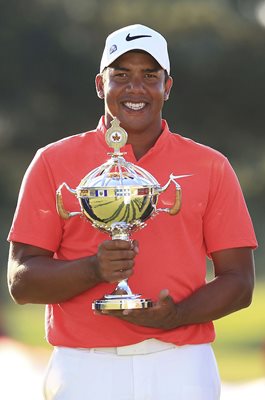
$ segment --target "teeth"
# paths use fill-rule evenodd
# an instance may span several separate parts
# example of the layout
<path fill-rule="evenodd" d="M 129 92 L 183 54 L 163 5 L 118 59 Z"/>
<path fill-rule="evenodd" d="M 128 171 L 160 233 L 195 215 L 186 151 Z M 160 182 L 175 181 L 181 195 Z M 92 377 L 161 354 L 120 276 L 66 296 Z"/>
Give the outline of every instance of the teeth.
<path fill-rule="evenodd" d="M 140 110 L 144 108 L 145 104 L 146 103 L 140 102 L 142 103 L 137 103 L 127 102 L 126 101 L 125 106 L 133 110 Z"/>

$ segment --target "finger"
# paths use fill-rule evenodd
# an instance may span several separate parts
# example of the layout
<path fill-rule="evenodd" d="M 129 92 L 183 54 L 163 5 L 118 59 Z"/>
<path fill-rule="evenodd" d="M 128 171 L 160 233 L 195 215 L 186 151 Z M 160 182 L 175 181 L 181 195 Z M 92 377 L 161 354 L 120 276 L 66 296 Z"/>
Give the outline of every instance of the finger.
<path fill-rule="evenodd" d="M 136 254 L 137 253 L 133 250 L 121 250 L 114 252 L 117 254 L 117 258 L 119 258 L 121 260 L 127 260 L 127 259 L 131 260 L 135 258 Z"/>
<path fill-rule="evenodd" d="M 131 247 L 133 251 L 134 249 L 134 251 L 137 255 L 139 252 L 139 245 L 138 241 L 134 240 L 131 242 Z"/>
<path fill-rule="evenodd" d="M 106 268 L 110 271 L 119 271 L 122 269 L 126 270 L 129 269 L 133 268 L 135 261 L 134 261 L 136 254 L 131 250 L 127 250 L 129 251 L 103 251 L 97 254 L 97 258 L 101 267 Z"/>
<path fill-rule="evenodd" d="M 123 315 L 127 316 L 127 315 L 131 314 L 133 310 L 131 309 L 127 309 L 123 310 Z"/>
<path fill-rule="evenodd" d="M 131 248 L 131 242 L 129 241 L 117 239 L 113 239 L 115 240 L 109 240 L 104 242 L 103 245 L 106 248 L 104 249 L 111 250 L 130 250 Z"/>
<path fill-rule="evenodd" d="M 116 282 L 127 279 L 133 274 L 133 269 L 128 269 L 126 270 L 121 270 L 117 272 L 114 274 L 115 280 Z"/>
<path fill-rule="evenodd" d="M 169 291 L 168 289 L 164 289 L 160 291 L 159 296 L 159 300 L 163 300 L 167 298 L 168 296 L 169 298 Z"/>
<path fill-rule="evenodd" d="M 118 282 L 129 278 L 133 273 L 133 268 L 126 267 L 125 269 L 124 265 L 121 265 L 115 270 L 110 271 L 109 269 L 102 274 L 107 282 L 112 283 Z"/>
<path fill-rule="evenodd" d="M 168 302 L 172 300 L 171 295 L 170 297 L 169 291 L 168 289 L 164 289 L 160 291 L 158 300 L 157 305 L 163 305 L 168 303 Z"/>
<path fill-rule="evenodd" d="M 117 272 L 117 273 L 121 272 L 125 272 L 128 270 L 132 270 L 134 266 L 134 260 L 132 259 L 126 259 L 122 260 L 122 259 L 120 260 L 116 260 L 110 261 L 108 268 L 111 269 L 112 272 Z"/>

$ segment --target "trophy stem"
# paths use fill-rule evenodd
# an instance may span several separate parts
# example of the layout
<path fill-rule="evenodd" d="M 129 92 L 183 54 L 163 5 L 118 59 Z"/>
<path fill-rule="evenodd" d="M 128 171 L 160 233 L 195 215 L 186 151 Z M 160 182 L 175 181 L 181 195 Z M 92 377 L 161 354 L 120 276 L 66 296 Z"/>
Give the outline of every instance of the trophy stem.
<path fill-rule="evenodd" d="M 130 229 L 127 223 L 125 222 L 116 222 L 111 225 L 111 236 L 112 240 L 116 240 L 116 239 L 120 240 L 124 240 L 128 241 L 132 240 L 130 238 L 129 229 Z"/>
<path fill-rule="evenodd" d="M 112 224 L 111 229 L 111 236 L 112 240 L 121 240 L 130 241 L 131 239 L 130 237 L 128 224 L 125 222 L 117 222 Z M 121 280 L 118 284 L 115 290 L 111 296 L 115 296 L 126 295 L 132 296 L 132 292 L 127 282 L 127 279 L 123 280 Z"/>
<path fill-rule="evenodd" d="M 119 282 L 115 290 L 115 294 L 119 295 L 122 294 L 132 295 L 132 292 L 127 282 L 128 282 L 126 278 L 125 280 L 119 281 Z"/>
<path fill-rule="evenodd" d="M 131 309 L 148 308 L 153 306 L 152 300 L 148 299 L 143 299 L 140 294 L 133 294 L 127 282 L 127 279 L 120 281 L 114 291 L 110 294 L 105 296 L 99 300 L 95 300 L 92 304 L 92 308 L 96 310 L 118 310 Z M 112 240 L 123 240 L 130 241 L 130 228 L 126 222 L 117 222 L 112 224 L 111 229 L 111 236 Z"/>

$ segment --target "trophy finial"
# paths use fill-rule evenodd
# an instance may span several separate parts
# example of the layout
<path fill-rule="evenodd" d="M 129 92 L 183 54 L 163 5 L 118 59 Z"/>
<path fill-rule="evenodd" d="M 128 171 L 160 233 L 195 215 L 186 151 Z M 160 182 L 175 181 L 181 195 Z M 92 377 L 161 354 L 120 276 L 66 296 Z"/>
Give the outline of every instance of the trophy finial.
<path fill-rule="evenodd" d="M 114 153 L 119 153 L 121 148 L 122 147 L 126 144 L 128 136 L 127 132 L 122 128 L 120 126 L 120 122 L 117 117 L 113 117 L 115 118 L 111 121 L 111 126 L 106 132 L 105 139 L 107 143 L 110 147 L 114 149 Z"/>

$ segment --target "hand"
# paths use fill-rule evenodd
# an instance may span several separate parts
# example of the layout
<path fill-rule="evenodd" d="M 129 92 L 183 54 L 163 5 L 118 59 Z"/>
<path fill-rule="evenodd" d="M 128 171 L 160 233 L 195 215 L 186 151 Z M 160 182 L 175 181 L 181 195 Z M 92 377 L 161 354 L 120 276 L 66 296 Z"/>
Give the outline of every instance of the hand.
<path fill-rule="evenodd" d="M 124 311 L 101 310 L 100 314 L 112 316 L 126 321 L 134 324 L 153 328 L 169 330 L 169 329 L 173 329 L 179 326 L 178 321 L 178 310 L 177 306 L 174 302 L 167 289 L 165 289 L 160 292 L 158 301 L 154 306 L 146 309 L 122 310 Z"/>
<path fill-rule="evenodd" d="M 134 260 L 139 251 L 137 241 L 113 240 L 108 240 L 110 241 L 105 241 L 99 245 L 98 250 L 96 257 L 96 273 L 101 281 L 112 283 L 127 279 L 133 274 Z"/>

